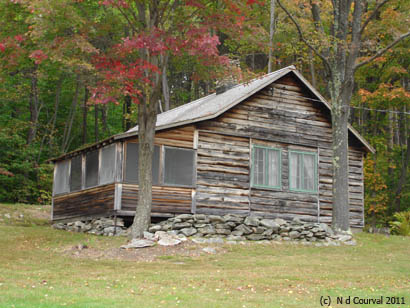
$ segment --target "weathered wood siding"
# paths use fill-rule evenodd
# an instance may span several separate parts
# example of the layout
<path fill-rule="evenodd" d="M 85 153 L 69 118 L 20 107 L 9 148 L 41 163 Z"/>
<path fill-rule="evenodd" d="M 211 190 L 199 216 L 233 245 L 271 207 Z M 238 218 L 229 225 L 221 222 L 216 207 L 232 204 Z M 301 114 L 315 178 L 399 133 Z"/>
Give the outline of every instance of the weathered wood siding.
<path fill-rule="evenodd" d="M 252 212 L 260 216 L 271 217 L 277 217 L 285 219 L 292 219 L 296 216 L 305 221 L 318 222 L 318 193 L 308 193 L 289 191 L 289 150 L 294 150 L 317 153 L 317 149 L 285 144 L 276 142 L 261 141 L 253 139 L 251 144 L 265 146 L 273 148 L 280 149 L 282 154 L 281 164 L 281 168 L 282 189 L 267 189 L 252 187 L 250 196 Z"/>
<path fill-rule="evenodd" d="M 114 209 L 114 200 L 115 184 L 110 184 L 83 190 L 78 192 L 69 193 L 62 195 L 53 196 L 53 220 L 66 219 L 83 216 L 110 215 Z"/>
<path fill-rule="evenodd" d="M 175 128 L 158 132 L 155 134 L 154 144 L 159 145 L 173 146 L 174 147 L 188 148 L 193 149 L 194 135 L 195 127 L 192 125 L 187 125 L 187 126 Z M 138 142 L 138 138 L 137 137 L 126 140 L 126 142 Z"/>
<path fill-rule="evenodd" d="M 182 213 L 191 213 L 192 195 L 192 189 L 190 188 L 173 187 L 163 186 L 152 186 L 152 213 L 169 213 L 173 214 Z M 138 185 L 130 184 L 122 184 L 122 192 L 121 211 L 131 211 L 135 212 L 138 201 Z"/>
<path fill-rule="evenodd" d="M 197 176 L 196 209 L 197 213 L 224 213 L 228 211 L 232 213 L 245 214 L 249 214 L 249 191 L 250 175 L 249 168 L 250 156 L 249 139 L 223 135 L 199 131 L 198 138 L 197 161 Z"/>
<path fill-rule="evenodd" d="M 351 226 L 356 227 L 363 227 L 364 223 L 364 187 L 363 164 L 363 152 L 352 147 L 349 147 L 349 201 Z M 332 167 L 332 151 L 328 149 L 320 151 L 320 181 L 319 185 L 320 191 L 320 221 L 323 222 L 330 223 L 332 219 L 332 178 L 333 174 Z"/>
<path fill-rule="evenodd" d="M 214 120 L 205 121 L 197 125 L 199 132 L 198 144 L 197 187 L 196 204 L 198 212 L 224 212 L 243 213 L 250 212 L 263 216 L 278 217 L 289 219 L 296 217 L 306 221 L 317 221 L 330 222 L 332 207 L 332 166 L 331 162 L 332 146 L 332 134 L 329 111 L 319 102 L 305 98 L 313 98 L 298 80 L 288 75 L 239 104 Z M 250 150 L 252 144 L 260 144 L 282 149 L 282 190 L 249 187 L 250 179 Z M 289 175 L 288 150 L 293 149 L 317 153 L 319 162 L 318 169 L 318 193 L 308 193 L 289 191 Z M 349 147 L 350 166 L 349 171 L 349 194 L 351 225 L 355 227 L 363 226 L 363 189 L 362 152 Z"/>

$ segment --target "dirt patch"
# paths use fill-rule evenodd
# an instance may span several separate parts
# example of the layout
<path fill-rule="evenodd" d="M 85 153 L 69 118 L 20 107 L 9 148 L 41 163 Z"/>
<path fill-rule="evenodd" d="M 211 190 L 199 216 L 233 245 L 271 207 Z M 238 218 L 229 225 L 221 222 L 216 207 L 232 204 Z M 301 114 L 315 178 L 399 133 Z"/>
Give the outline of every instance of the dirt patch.
<path fill-rule="evenodd" d="M 164 246 L 156 245 L 152 247 L 148 247 L 135 249 L 120 249 L 119 247 L 104 249 L 93 248 L 93 247 L 84 248 L 80 245 L 70 247 L 64 250 L 64 254 L 77 258 L 88 258 L 97 260 L 106 259 L 113 259 L 127 261 L 152 262 L 161 257 L 171 256 L 192 257 L 196 257 L 201 255 L 205 255 L 209 254 L 202 249 L 205 247 L 213 247 L 217 254 L 226 252 L 226 249 L 220 246 L 210 246 L 197 244 L 189 240 L 175 246 Z"/>

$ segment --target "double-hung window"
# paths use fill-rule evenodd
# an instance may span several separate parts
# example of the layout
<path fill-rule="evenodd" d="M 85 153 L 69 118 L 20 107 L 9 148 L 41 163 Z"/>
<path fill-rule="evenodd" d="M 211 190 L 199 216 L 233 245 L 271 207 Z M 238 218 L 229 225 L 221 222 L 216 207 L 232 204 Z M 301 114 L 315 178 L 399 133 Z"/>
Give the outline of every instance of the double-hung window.
<path fill-rule="evenodd" d="M 289 151 L 289 186 L 290 190 L 296 191 L 309 192 L 317 192 L 317 154 L 311 152 Z"/>
<path fill-rule="evenodd" d="M 281 189 L 281 152 L 279 149 L 271 148 L 260 146 L 253 146 L 253 150 L 252 153 L 253 157 L 252 162 L 252 187 L 276 188 Z"/>

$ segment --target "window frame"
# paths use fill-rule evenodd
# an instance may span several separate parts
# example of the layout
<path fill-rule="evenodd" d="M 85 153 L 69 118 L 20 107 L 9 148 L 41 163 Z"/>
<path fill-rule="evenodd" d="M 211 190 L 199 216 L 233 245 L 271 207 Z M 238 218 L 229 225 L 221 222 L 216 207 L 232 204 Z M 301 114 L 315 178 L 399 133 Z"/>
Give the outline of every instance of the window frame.
<path fill-rule="evenodd" d="M 172 146 L 162 145 L 163 151 L 162 160 L 160 165 L 162 169 L 160 175 L 161 175 L 160 182 L 160 186 L 173 187 L 195 188 L 197 179 L 196 178 L 197 160 L 196 149 L 177 147 Z M 171 183 L 167 183 L 165 180 L 165 168 L 166 170 L 165 162 L 166 150 L 167 148 L 188 151 L 192 151 L 193 153 L 193 164 L 192 177 L 192 181 L 190 185 L 180 184 Z"/>
<path fill-rule="evenodd" d="M 318 158 L 318 153 L 316 152 L 303 151 L 297 150 L 293 150 L 289 149 L 288 152 L 288 156 L 289 172 L 288 176 L 289 184 L 289 191 L 298 192 L 311 193 L 315 193 L 315 195 L 318 191 L 318 169 L 319 165 Z M 314 190 L 310 190 L 298 188 L 292 188 L 291 185 L 291 172 L 292 168 L 291 159 L 291 153 L 293 153 L 305 155 L 310 155 L 314 156 L 314 185 L 315 189 Z M 302 179 L 302 184 L 304 181 L 304 172 L 301 173 Z M 304 162 L 303 155 L 302 158 L 302 169 L 303 171 Z"/>
<path fill-rule="evenodd" d="M 282 175 L 282 149 L 273 147 L 266 146 L 254 144 L 252 146 L 252 150 L 251 171 L 251 187 L 255 188 L 259 188 L 272 189 L 282 190 L 283 186 Z M 279 161 L 278 166 L 279 164 L 279 185 L 277 186 L 264 185 L 256 184 L 254 183 L 255 159 L 255 149 L 258 148 L 266 150 L 264 151 L 274 150 L 272 151 L 277 151 L 279 154 Z M 265 169 L 265 180 L 267 184 L 268 182 L 268 164 L 266 164 Z"/>

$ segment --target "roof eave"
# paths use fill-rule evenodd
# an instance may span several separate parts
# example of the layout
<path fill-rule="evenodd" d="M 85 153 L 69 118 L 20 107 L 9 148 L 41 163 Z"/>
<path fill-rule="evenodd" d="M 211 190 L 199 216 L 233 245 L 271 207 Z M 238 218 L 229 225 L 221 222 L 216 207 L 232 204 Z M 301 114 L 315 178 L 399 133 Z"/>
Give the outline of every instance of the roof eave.
<path fill-rule="evenodd" d="M 305 85 L 307 87 L 308 87 L 311 92 L 315 94 L 324 105 L 331 111 L 331 106 L 321 94 L 304 78 L 302 74 L 296 70 L 292 70 L 297 76 Z M 374 154 L 376 152 L 374 148 L 363 138 L 351 124 L 348 124 L 348 128 L 355 137 L 363 144 L 365 149 L 369 152 L 370 152 Z"/>

